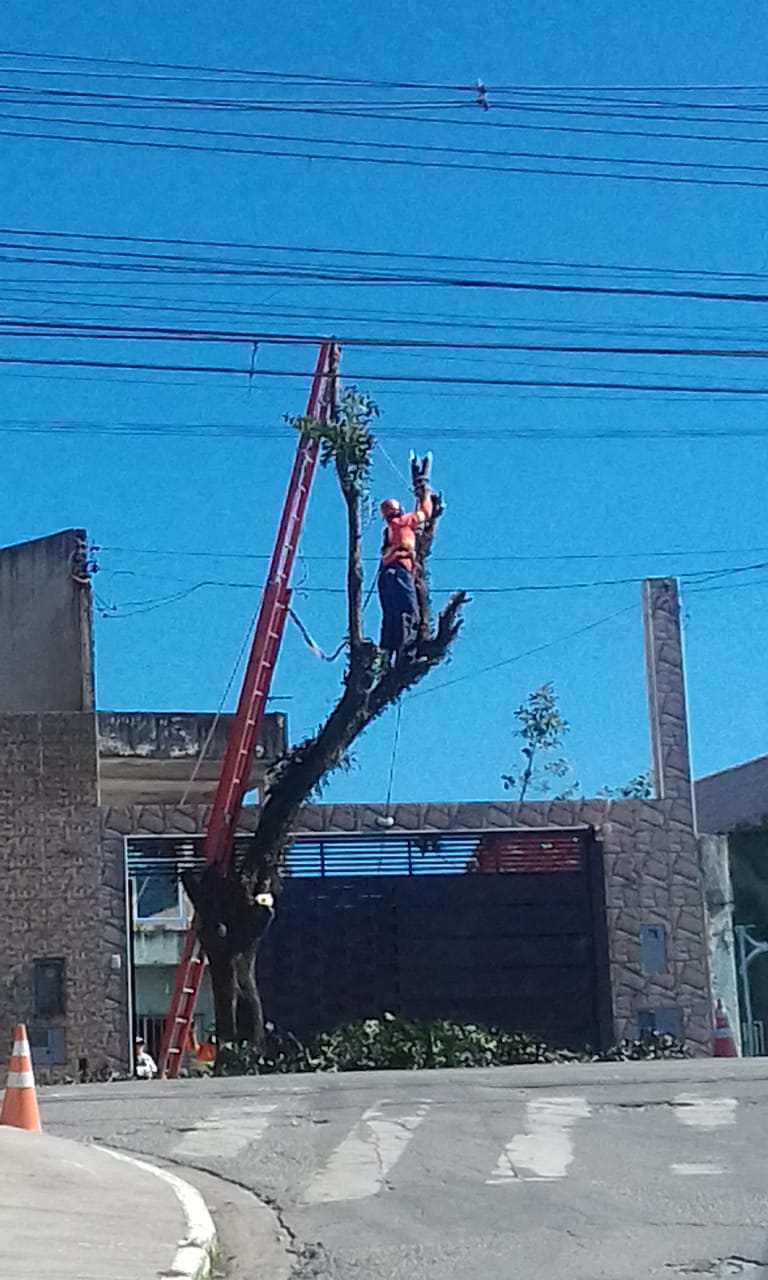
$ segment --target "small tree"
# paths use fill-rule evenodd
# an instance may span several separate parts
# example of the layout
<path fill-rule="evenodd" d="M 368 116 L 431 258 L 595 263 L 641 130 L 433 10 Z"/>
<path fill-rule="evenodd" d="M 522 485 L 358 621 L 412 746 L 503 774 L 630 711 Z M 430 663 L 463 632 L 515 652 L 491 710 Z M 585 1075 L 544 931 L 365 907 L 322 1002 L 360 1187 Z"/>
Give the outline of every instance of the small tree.
<path fill-rule="evenodd" d="M 461 609 L 467 598 L 464 592 L 452 593 L 433 623 L 426 594 L 424 564 L 430 552 L 441 504 L 421 529 L 416 548 L 417 581 L 421 584 L 418 634 L 389 667 L 386 654 L 363 632 L 363 572 L 361 546 L 362 519 L 375 440 L 371 424 L 379 412 L 371 399 L 352 388 L 344 392 L 329 421 L 301 416 L 290 420 L 297 429 L 319 441 L 321 464 L 334 467 L 347 514 L 346 602 L 347 606 L 346 662 L 339 699 L 316 733 L 290 749 L 272 770 L 254 836 L 245 851 L 231 859 L 225 876 L 213 868 L 181 876 L 196 912 L 200 942 L 208 959 L 213 989 L 217 1043 L 242 1042 L 260 1048 L 265 1034 L 255 966 L 258 948 L 274 913 L 269 896 L 279 893 L 286 854 L 301 806 L 330 772 L 344 766 L 351 745 L 373 721 L 447 656 L 461 626 Z"/>
<path fill-rule="evenodd" d="M 653 797 L 654 791 L 652 774 L 649 770 L 645 770 L 632 777 L 623 785 L 615 788 L 603 787 L 598 794 L 603 798 L 624 799 L 649 799 Z"/>
<path fill-rule="evenodd" d="M 551 754 L 561 748 L 570 725 L 561 714 L 553 684 L 546 683 L 529 694 L 527 700 L 513 713 L 520 727 L 515 730 L 515 735 L 523 740 L 522 752 L 525 762 L 524 766 L 518 773 L 501 775 L 505 789 L 518 791 L 518 801 L 523 801 L 531 790 L 542 796 L 549 793 L 552 779 L 566 779 L 572 771 L 572 764 L 564 757 L 552 758 Z M 578 791 L 578 782 L 573 782 L 561 793 L 561 798 L 568 798 Z"/>

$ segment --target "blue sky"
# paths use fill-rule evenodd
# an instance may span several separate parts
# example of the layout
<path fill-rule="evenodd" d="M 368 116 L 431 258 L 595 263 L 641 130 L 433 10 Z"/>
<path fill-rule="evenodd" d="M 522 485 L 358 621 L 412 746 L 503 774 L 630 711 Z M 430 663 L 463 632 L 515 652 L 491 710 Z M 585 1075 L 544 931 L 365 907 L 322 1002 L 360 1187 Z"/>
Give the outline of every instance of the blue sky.
<path fill-rule="evenodd" d="M 585 791 L 621 782 L 647 765 L 648 753 L 637 582 L 573 587 L 658 573 L 704 573 L 768 560 L 764 527 L 766 441 L 736 433 L 765 427 L 764 398 L 549 392 L 526 388 L 387 383 L 381 373 L 500 378 L 553 377 L 759 385 L 762 363 L 494 352 L 416 354 L 348 349 L 342 372 L 374 394 L 383 411 L 373 496 L 406 496 L 396 469 L 407 471 L 407 448 L 435 449 L 434 475 L 448 502 L 432 569 L 435 587 L 476 589 L 454 660 L 405 702 L 392 791 L 395 799 L 489 798 L 500 793 L 500 774 L 515 768 L 514 709 L 534 686 L 552 679 L 572 728 L 567 747 Z M 314 355 L 306 348 L 258 352 L 254 379 L 247 378 L 249 348 L 121 343 L 0 338 L 2 352 L 186 363 L 242 363 L 242 377 L 135 375 L 8 365 L 0 369 L 0 435 L 4 449 L 0 542 L 10 543 L 72 525 L 85 526 L 99 548 L 96 588 L 109 616 L 97 619 L 98 698 L 102 708 L 216 708 L 258 599 L 260 577 L 272 540 L 292 454 L 281 416 L 303 408 L 307 379 L 259 378 L 259 366 L 308 372 Z M 766 190 L 350 163 L 110 146 L 3 136 L 3 224 L 9 228 L 445 255 L 655 267 L 652 285 L 669 284 L 669 271 L 766 272 Z M 7 0 L 0 22 L 2 48 L 70 55 L 469 86 L 480 76 L 489 87 L 488 131 L 369 121 L 349 135 L 382 141 L 597 154 L 762 165 L 768 146 L 604 138 L 523 130 L 494 131 L 494 85 L 675 86 L 760 85 L 764 75 L 768 18 L 762 5 L 562 3 L 337 4 L 323 11 L 303 0 L 277 7 L 139 2 L 28 4 Z M 323 308 L 333 332 L 372 333 L 366 312 L 394 314 L 381 331 L 446 337 L 438 322 L 530 325 L 551 337 L 554 324 L 619 340 L 638 325 L 735 332 L 758 346 L 763 340 L 765 307 L 685 300 L 417 288 L 225 282 L 210 290 L 172 282 L 156 289 L 164 303 L 237 306 L 254 328 L 293 329 L 290 309 Z M 694 766 L 700 774 L 765 751 L 766 697 L 763 676 L 768 570 L 683 587 Z M 294 604 L 320 645 L 332 651 L 344 629 L 342 574 L 343 524 L 331 476 L 322 474 L 313 492 Z M 143 290 L 111 279 L 99 287 L 104 311 L 92 304 L 99 285 L 67 269 L 10 263 L 2 270 L 0 317 L 125 319 L 114 306 Z M 318 663 L 292 631 L 286 637 L 274 683 L 295 738 L 313 729 L 333 702 L 341 670 Z M 356 771 L 333 782 L 328 798 L 383 799 L 387 789 L 395 724 L 391 712 L 358 745 Z M 222 127 L 335 137 L 350 126 L 338 119 L 289 117 L 289 128 L 266 113 Z M 190 424 L 253 425 L 253 434 L 183 435 Z M 86 425 L 155 424 L 167 430 L 133 435 L 84 429 Z M 53 422 L 80 424 L 67 434 L 18 429 Z M 39 297 L 21 305 L 15 287 L 32 281 Z M 366 533 L 366 553 L 374 559 L 380 534 L 374 522 Z M 64 310 L 52 298 L 67 285 L 74 298 Z M 598 440 L 593 433 L 618 429 L 630 438 Z"/>

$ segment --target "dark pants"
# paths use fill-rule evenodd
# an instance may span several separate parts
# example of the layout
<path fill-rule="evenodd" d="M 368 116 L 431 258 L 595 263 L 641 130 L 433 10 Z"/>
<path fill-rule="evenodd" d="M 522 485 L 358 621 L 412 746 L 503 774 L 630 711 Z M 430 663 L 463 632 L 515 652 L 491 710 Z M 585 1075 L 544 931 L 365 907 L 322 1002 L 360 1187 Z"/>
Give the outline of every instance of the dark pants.
<path fill-rule="evenodd" d="M 390 655 L 399 653 L 408 639 L 415 635 L 415 626 L 418 610 L 418 606 L 412 574 L 400 563 L 380 567 L 378 578 L 378 589 L 382 612 L 382 623 L 380 641 L 380 647 Z"/>

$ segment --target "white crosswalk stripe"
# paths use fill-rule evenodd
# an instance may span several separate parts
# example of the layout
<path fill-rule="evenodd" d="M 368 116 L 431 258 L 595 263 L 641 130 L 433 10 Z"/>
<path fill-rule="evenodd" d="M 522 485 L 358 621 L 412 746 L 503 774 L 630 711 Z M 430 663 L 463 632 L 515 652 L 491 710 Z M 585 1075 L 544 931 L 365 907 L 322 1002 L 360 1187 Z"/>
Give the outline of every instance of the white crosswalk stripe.
<path fill-rule="evenodd" d="M 673 1108 L 676 1119 L 685 1127 L 711 1132 L 736 1124 L 737 1100 L 730 1097 L 717 1097 L 688 1093 L 681 1093 L 674 1098 Z M 670 1171 L 676 1176 L 720 1176 L 729 1171 L 722 1163 L 706 1162 L 674 1162 L 670 1164 Z"/>
<path fill-rule="evenodd" d="M 278 1183 L 290 1167 L 298 1201 L 309 1206 L 366 1200 L 391 1187 L 390 1176 L 414 1143 L 417 1161 L 445 1160 L 439 1129 L 428 1125 L 416 1137 L 431 1109 L 431 1099 L 382 1099 L 361 1113 L 339 1105 L 336 1095 L 307 1085 L 289 1090 L 264 1092 L 258 1101 L 229 1100 L 199 1120 L 174 1146 L 174 1158 L 191 1163 L 257 1159 L 263 1176 Z M 470 1144 L 464 1159 L 456 1157 L 464 1177 L 486 1186 L 560 1182 L 574 1173 L 574 1162 L 600 1182 L 603 1106 L 592 1107 L 586 1097 L 555 1094 L 505 1106 L 488 1131 L 454 1122 L 456 1141 Z M 639 1144 L 641 1169 L 658 1160 L 658 1171 L 679 1181 L 728 1175 L 733 1158 L 727 1131 L 738 1123 L 739 1112 L 736 1098 L 689 1092 L 674 1096 L 671 1108 L 642 1103 L 626 1111 L 621 1130 L 628 1150 Z M 405 1186 L 412 1175 L 412 1152 L 401 1167 L 398 1185 Z M 627 1184 L 632 1183 L 633 1163 L 627 1165 Z"/>
<path fill-rule="evenodd" d="M 231 1107 L 214 1113 L 191 1129 L 176 1146 L 173 1153 L 176 1158 L 185 1159 L 216 1158 L 220 1159 L 233 1158 L 251 1144 L 259 1141 L 267 1131 L 276 1103 L 257 1103 L 240 1104 L 236 1109 Z"/>
<path fill-rule="evenodd" d="M 714 1097 L 689 1093 L 682 1093 L 676 1096 L 673 1106 L 676 1118 L 684 1125 L 707 1130 L 712 1130 L 732 1125 L 736 1122 L 737 1099 L 729 1097 Z"/>
<path fill-rule="evenodd" d="M 386 1186 L 388 1177 L 406 1149 L 429 1110 L 430 1102 L 424 1101 L 406 1111 L 392 1110 L 392 1104 L 382 1101 L 368 1109 L 335 1149 L 326 1164 L 311 1181 L 303 1198 L 306 1204 L 323 1204 L 364 1199 L 375 1195 Z"/>
<path fill-rule="evenodd" d="M 583 1097 L 556 1097 L 538 1099 L 526 1105 L 526 1132 L 515 1135 L 505 1147 L 492 1173 L 486 1181 L 488 1185 L 525 1181 L 549 1181 L 561 1179 L 566 1175 L 574 1157 L 573 1128 L 578 1119 L 587 1118 L 592 1110 Z"/>

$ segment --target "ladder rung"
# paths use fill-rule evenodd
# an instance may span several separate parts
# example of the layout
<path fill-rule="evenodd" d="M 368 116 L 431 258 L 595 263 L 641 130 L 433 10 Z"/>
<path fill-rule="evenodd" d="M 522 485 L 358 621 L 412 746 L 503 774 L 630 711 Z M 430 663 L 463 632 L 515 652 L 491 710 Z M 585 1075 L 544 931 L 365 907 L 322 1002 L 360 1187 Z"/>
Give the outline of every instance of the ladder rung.
<path fill-rule="evenodd" d="M 183 994 L 195 994 L 195 987 L 183 987 L 182 990 Z"/>
<path fill-rule="evenodd" d="M 182 1052 L 180 1048 L 176 1047 L 169 1047 L 168 1052 L 170 1054 L 179 1054 Z"/>

